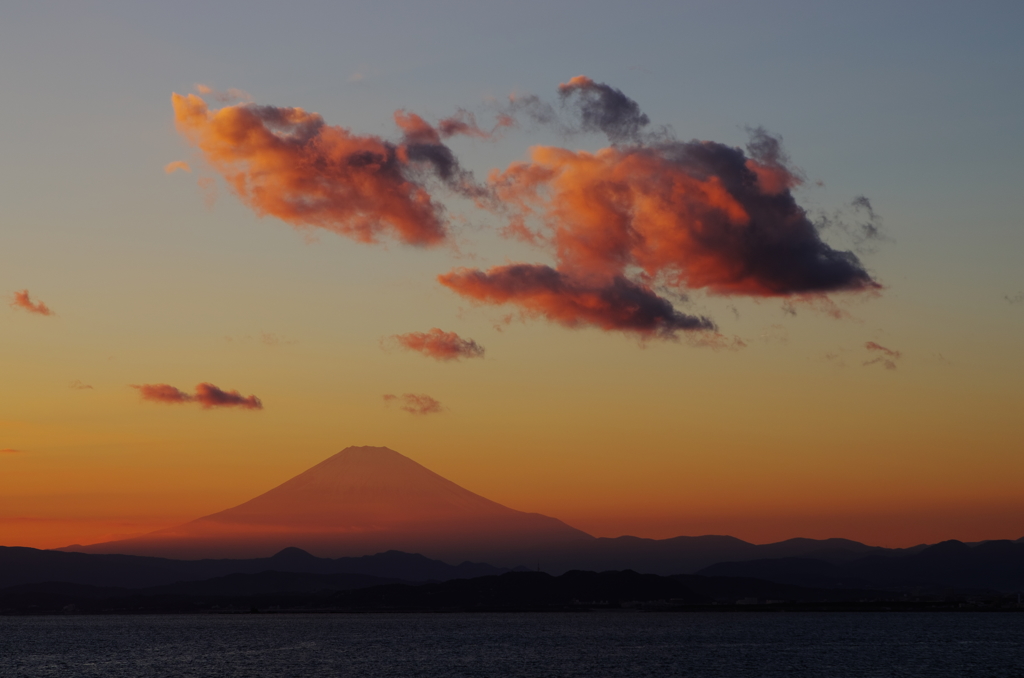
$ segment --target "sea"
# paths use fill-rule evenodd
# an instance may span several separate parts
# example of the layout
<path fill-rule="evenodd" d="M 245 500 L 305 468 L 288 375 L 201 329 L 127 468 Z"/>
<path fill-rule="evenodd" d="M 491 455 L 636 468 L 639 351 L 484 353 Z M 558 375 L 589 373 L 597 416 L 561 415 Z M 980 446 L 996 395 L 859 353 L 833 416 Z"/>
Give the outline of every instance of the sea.
<path fill-rule="evenodd" d="M 934 612 L 831 612 L 653 613 L 624 611 L 577 613 L 276 614 L 113 616 L 0 616 L 0 675 L 4 677 L 146 678 L 207 676 L 256 678 L 317 677 L 587 677 L 620 676 L 751 677 L 884 677 L 935 676 L 1024 677 L 1024 613 Z"/>

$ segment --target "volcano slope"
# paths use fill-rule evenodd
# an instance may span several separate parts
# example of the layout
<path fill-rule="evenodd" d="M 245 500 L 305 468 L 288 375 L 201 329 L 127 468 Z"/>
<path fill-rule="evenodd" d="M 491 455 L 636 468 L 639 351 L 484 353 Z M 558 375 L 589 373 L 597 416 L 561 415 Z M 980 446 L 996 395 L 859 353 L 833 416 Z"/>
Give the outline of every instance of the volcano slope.
<path fill-rule="evenodd" d="M 358 556 L 392 550 L 417 553 L 449 562 L 476 561 L 494 562 L 519 561 L 595 540 L 589 535 L 549 516 L 513 510 L 467 490 L 387 447 L 350 447 L 263 494 L 237 506 L 181 525 L 134 538 L 66 549 L 90 553 L 116 553 L 185 559 L 267 557 L 287 547 L 297 547 L 322 557 Z"/>

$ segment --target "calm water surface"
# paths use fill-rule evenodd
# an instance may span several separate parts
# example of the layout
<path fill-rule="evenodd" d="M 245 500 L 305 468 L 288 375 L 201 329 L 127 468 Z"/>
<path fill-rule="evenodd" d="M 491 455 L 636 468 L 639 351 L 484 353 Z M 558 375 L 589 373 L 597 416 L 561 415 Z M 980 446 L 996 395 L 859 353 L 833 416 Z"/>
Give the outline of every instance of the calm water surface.
<path fill-rule="evenodd" d="M 499 677 L 588 676 L 842 677 L 847 676 L 1024 676 L 1024 614 L 940 613 L 670 613 L 593 613 L 585 614 L 462 614 L 0 617 L 0 676 L 138 678 L 182 676 L 266 677 L 375 676 Z"/>

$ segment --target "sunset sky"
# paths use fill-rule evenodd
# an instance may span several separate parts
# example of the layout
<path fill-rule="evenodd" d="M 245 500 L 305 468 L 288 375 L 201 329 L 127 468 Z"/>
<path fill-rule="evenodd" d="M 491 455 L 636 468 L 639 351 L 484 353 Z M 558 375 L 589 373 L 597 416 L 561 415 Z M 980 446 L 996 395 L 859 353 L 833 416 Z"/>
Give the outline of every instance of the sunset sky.
<path fill-rule="evenodd" d="M 1017 2 L 705 2 L 151 3 L 109 2 L 17 3 L 0 10 L 0 75 L 4 96 L 0 143 L 0 408 L 0 544 L 48 548 L 131 536 L 216 512 L 258 495 L 349 445 L 386 445 L 476 493 L 516 509 L 550 515 L 597 536 L 727 534 L 758 543 L 797 537 L 844 537 L 882 546 L 1024 537 L 1024 222 L 1020 208 L 1024 185 L 1024 4 Z"/>

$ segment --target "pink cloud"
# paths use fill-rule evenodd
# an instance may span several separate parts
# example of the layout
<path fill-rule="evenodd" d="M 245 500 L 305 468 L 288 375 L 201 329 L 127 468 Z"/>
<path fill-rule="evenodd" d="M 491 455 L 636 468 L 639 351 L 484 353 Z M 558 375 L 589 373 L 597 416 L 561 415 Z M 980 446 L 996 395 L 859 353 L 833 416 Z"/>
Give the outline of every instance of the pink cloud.
<path fill-rule="evenodd" d="M 190 165 L 184 161 L 173 161 L 164 166 L 165 173 L 170 174 L 176 171 L 192 172 Z"/>
<path fill-rule="evenodd" d="M 880 354 L 873 359 L 862 363 L 866 366 L 874 364 L 882 364 L 886 369 L 893 370 L 897 369 L 896 360 L 900 359 L 902 355 L 900 351 L 890 349 L 872 341 L 865 342 L 865 349 L 875 352 Z"/>
<path fill-rule="evenodd" d="M 391 337 L 402 347 L 409 350 L 417 351 L 427 356 L 443 361 L 458 360 L 462 358 L 483 358 L 485 349 L 473 340 L 460 338 L 456 332 L 445 332 L 438 328 L 432 328 L 427 332 L 414 332 L 398 335 Z"/>
<path fill-rule="evenodd" d="M 225 391 L 210 383 L 201 383 L 196 386 L 196 392 L 192 395 L 167 384 L 152 384 L 130 385 L 138 390 L 142 399 L 155 402 L 174 404 L 197 402 L 205 409 L 220 407 L 239 407 L 243 409 L 259 410 L 263 408 L 262 402 L 254 394 L 244 398 L 238 391 Z"/>
<path fill-rule="evenodd" d="M 24 289 L 14 293 L 13 298 L 10 305 L 15 308 L 19 308 L 35 314 L 46 316 L 50 316 L 55 315 L 53 311 L 47 307 L 45 303 L 41 302 L 33 302 L 30 297 L 28 290 Z"/>
<path fill-rule="evenodd" d="M 383 399 L 387 405 L 397 401 L 399 403 L 402 410 L 415 415 L 425 415 L 443 412 L 443 407 L 440 402 L 428 395 L 407 393 L 400 396 L 392 394 L 384 394 Z"/>
<path fill-rule="evenodd" d="M 887 356 L 894 358 L 901 358 L 901 352 L 896 350 L 891 350 L 872 341 L 865 342 L 865 348 L 872 351 L 878 351 Z"/>
<path fill-rule="evenodd" d="M 439 132 L 417 115 L 398 111 L 394 119 L 403 132 L 403 142 L 393 143 L 375 135 L 357 135 L 342 127 L 327 125 L 320 115 L 300 109 L 239 104 L 212 111 L 201 97 L 172 95 L 177 129 L 199 149 L 212 167 L 221 173 L 239 198 L 259 215 L 272 215 L 298 228 L 323 228 L 368 244 L 389 236 L 407 244 L 424 246 L 439 245 L 449 237 L 443 207 L 433 199 L 424 182 L 424 173 L 433 174 L 453 187 L 466 178 L 452 152 L 441 142 Z"/>
<path fill-rule="evenodd" d="M 244 409 L 253 409 L 258 410 L 263 408 L 262 402 L 254 394 L 244 398 L 237 390 L 231 391 L 224 391 L 212 384 L 206 383 L 196 385 L 196 393 L 192 398 L 205 408 L 222 407 L 240 407 Z"/>

